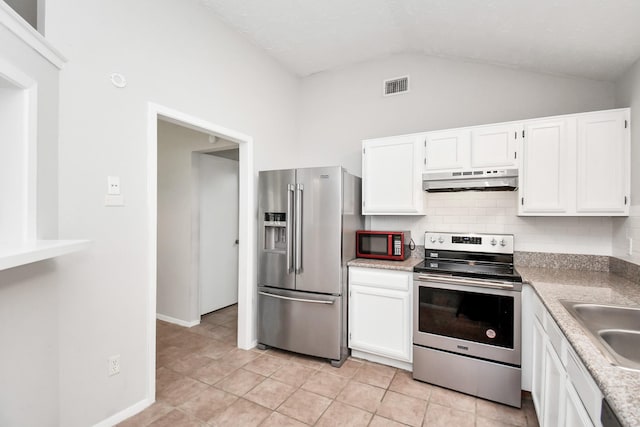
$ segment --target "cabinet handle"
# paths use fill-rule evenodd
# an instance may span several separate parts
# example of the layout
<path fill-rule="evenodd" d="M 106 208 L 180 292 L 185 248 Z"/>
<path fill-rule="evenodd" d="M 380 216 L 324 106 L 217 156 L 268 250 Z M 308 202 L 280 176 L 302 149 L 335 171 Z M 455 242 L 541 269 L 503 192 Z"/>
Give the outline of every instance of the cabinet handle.
<path fill-rule="evenodd" d="M 521 205 L 524 205 L 524 197 L 522 197 L 521 200 Z"/>
<path fill-rule="evenodd" d="M 627 196 L 624 196 L 624 204 L 627 205 Z"/>

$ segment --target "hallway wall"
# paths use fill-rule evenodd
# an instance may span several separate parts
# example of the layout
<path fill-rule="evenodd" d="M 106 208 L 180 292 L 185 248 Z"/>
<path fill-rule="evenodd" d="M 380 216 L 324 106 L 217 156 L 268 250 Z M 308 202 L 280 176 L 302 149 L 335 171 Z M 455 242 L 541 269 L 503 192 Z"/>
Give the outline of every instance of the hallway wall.
<path fill-rule="evenodd" d="M 146 344 L 152 331 L 147 329 L 150 271 L 148 220 L 147 145 L 148 102 L 152 102 L 251 136 L 254 141 L 255 169 L 291 166 L 295 161 L 297 108 L 299 80 L 247 39 L 228 28 L 199 0 L 112 0 L 108 1 L 50 0 L 47 4 L 47 36 L 70 60 L 61 73 L 60 124 L 60 233 L 66 236 L 90 239 L 94 242 L 90 249 L 72 258 L 80 265 L 60 278 L 60 426 L 83 427 L 96 423 L 147 399 L 149 349 Z M 120 176 L 125 207 L 104 207 L 106 176 Z M 121 355 L 121 374 L 111 377 L 106 376 L 107 358 L 117 354 Z M 109 76 L 115 72 L 123 74 L 128 82 L 125 88 L 113 87 Z"/>

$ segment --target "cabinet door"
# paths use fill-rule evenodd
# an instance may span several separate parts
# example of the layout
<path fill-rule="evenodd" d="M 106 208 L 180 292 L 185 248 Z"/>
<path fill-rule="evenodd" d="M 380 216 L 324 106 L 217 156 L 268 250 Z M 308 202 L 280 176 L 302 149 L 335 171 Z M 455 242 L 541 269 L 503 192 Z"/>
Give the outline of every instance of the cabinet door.
<path fill-rule="evenodd" d="M 566 375 L 562 364 L 558 356 L 550 343 L 546 343 L 544 351 L 545 358 L 544 365 L 544 379 L 543 402 L 542 427 L 551 427 L 562 426 L 564 422 L 565 406 L 565 385 Z"/>
<path fill-rule="evenodd" d="M 565 409 L 565 427 L 593 427 L 591 420 L 580 399 L 571 382 L 567 381 L 566 385 Z"/>
<path fill-rule="evenodd" d="M 532 391 L 531 389 L 532 399 L 539 419 L 542 419 L 544 413 L 543 409 L 544 371 L 544 351 L 545 333 L 540 323 L 537 318 L 534 318 L 533 324 L 532 361 Z"/>
<path fill-rule="evenodd" d="M 629 131 L 627 127 L 628 121 L 626 111 L 611 111 L 582 115 L 578 117 L 577 160 L 577 197 L 576 208 L 578 213 L 611 213 L 628 214 L 629 204 Z"/>
<path fill-rule="evenodd" d="M 525 136 L 523 140 L 522 157 L 520 172 L 519 195 L 520 195 L 519 214 L 558 213 L 563 213 L 567 211 L 567 181 L 568 153 L 569 147 L 567 133 L 567 119 L 557 119 L 553 120 L 529 122 L 525 124 Z"/>
<path fill-rule="evenodd" d="M 421 139 L 415 135 L 395 137 L 363 141 L 362 170 L 363 198 L 362 202 L 363 214 L 367 215 L 376 214 L 422 214 L 424 210 L 421 172 L 422 168 L 422 150 Z"/>
<path fill-rule="evenodd" d="M 349 347 L 358 350 L 403 361 L 411 362 L 411 314 L 410 293 L 406 291 L 399 291 L 349 284 Z"/>
<path fill-rule="evenodd" d="M 494 167 L 517 167 L 516 150 L 516 139 L 522 130 L 522 125 L 518 124 L 509 124 L 509 125 L 485 126 L 471 129 L 471 150 L 471 167 L 477 168 Z"/>
<path fill-rule="evenodd" d="M 425 171 L 434 171 L 457 170 L 465 168 L 469 168 L 469 152 L 470 130 L 450 130 L 452 131 L 432 132 L 426 133 L 425 156 Z"/>

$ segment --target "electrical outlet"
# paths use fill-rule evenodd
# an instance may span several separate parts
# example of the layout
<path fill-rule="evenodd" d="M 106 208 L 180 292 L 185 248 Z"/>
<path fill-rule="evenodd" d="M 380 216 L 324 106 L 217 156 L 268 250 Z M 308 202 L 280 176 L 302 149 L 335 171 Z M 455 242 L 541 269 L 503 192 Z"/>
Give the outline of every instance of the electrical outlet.
<path fill-rule="evenodd" d="M 113 355 L 115 356 L 111 356 L 108 360 L 108 376 L 111 376 L 116 375 L 120 373 L 120 355 Z"/>

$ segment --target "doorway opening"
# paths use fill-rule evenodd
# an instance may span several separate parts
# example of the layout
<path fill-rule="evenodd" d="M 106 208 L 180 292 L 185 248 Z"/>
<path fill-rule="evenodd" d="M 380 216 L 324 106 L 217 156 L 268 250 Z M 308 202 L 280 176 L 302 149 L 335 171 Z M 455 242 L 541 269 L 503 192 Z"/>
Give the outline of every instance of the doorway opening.
<path fill-rule="evenodd" d="M 215 145 L 220 139 L 237 146 L 238 163 L 237 188 L 238 199 L 237 236 L 231 242 L 237 250 L 237 329 L 237 346 L 242 349 L 249 349 L 255 346 L 255 304 L 254 300 L 255 286 L 254 262 L 255 246 L 255 211 L 254 193 L 255 179 L 253 169 L 253 142 L 251 137 L 175 110 L 149 102 L 148 117 L 147 163 L 149 244 L 148 248 L 149 270 L 147 325 L 148 398 L 151 403 L 155 400 L 156 336 L 156 306 L 160 302 L 158 287 L 158 236 L 160 228 L 158 210 L 159 206 L 158 147 L 158 125 L 169 124 L 206 134 L 210 144 Z M 199 262 L 188 263 L 191 269 L 189 288 L 197 297 L 190 296 L 186 304 L 187 322 L 182 326 L 192 326 L 199 323 L 201 313 L 200 300 L 200 292 L 197 285 L 199 273 L 196 269 Z M 219 150 L 204 146 L 201 150 L 195 150 L 194 156 L 204 157 L 206 163 L 212 156 L 206 153 Z M 186 255 L 191 256 L 192 252 Z"/>
<path fill-rule="evenodd" d="M 239 150 L 238 143 L 159 119 L 158 123 L 157 178 L 157 319 L 189 328 L 200 323 L 201 315 L 238 303 L 238 252 Z"/>

